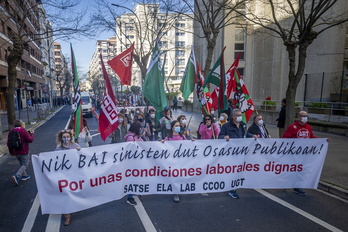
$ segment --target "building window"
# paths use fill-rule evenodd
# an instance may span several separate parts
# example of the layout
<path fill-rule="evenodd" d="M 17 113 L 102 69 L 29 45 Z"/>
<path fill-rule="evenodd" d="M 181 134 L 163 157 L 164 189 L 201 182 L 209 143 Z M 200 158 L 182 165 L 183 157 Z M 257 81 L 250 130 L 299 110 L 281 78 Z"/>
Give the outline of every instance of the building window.
<path fill-rule="evenodd" d="M 244 42 L 244 38 L 245 38 L 244 34 L 245 34 L 243 29 L 241 28 L 236 28 L 235 31 L 235 41 L 240 41 Z"/>
<path fill-rule="evenodd" d="M 236 43 L 235 46 L 235 50 L 240 50 L 244 51 L 244 43 Z"/>
<path fill-rule="evenodd" d="M 176 32 L 176 36 L 184 36 L 185 34 L 186 33 L 180 32 Z"/>
<path fill-rule="evenodd" d="M 235 56 L 235 60 L 238 56 L 239 53 L 240 55 L 240 59 L 244 60 L 244 51 L 235 51 L 234 58 Z"/>
<path fill-rule="evenodd" d="M 175 52 L 175 56 L 180 57 L 185 55 L 185 51 L 183 50 L 176 50 Z"/>
<path fill-rule="evenodd" d="M 158 43 L 158 47 L 161 48 L 167 48 L 168 46 L 168 41 L 159 41 Z"/>
<path fill-rule="evenodd" d="M 185 59 L 176 59 L 175 62 L 176 65 L 185 65 Z"/>
<path fill-rule="evenodd" d="M 185 46 L 185 42 L 183 41 L 178 41 L 175 43 L 175 47 L 180 48 L 186 47 Z"/>
<path fill-rule="evenodd" d="M 185 27 L 185 24 L 183 23 L 176 23 L 176 25 L 175 23 L 176 27 Z"/>

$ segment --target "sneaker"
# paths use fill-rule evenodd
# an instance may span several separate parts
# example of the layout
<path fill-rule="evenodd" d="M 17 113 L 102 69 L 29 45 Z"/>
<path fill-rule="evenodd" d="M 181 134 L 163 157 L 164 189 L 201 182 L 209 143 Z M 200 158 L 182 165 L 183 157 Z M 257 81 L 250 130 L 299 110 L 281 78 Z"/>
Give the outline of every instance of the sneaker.
<path fill-rule="evenodd" d="M 229 192 L 229 194 L 232 198 L 237 199 L 239 199 L 239 196 L 236 191 L 233 190 Z"/>
<path fill-rule="evenodd" d="M 137 204 L 134 198 L 132 197 L 128 197 L 127 202 L 129 204 L 133 206 L 137 205 Z"/>
<path fill-rule="evenodd" d="M 21 180 L 22 178 L 22 181 L 26 181 L 26 180 L 30 179 L 30 175 L 26 175 L 22 176 Z"/>
<path fill-rule="evenodd" d="M 307 195 L 306 192 L 305 193 L 302 189 L 298 188 L 294 188 L 293 192 L 302 196 L 306 196 Z"/>
<path fill-rule="evenodd" d="M 174 196 L 173 194 L 173 198 L 174 202 L 179 202 L 180 200 L 179 195 L 175 194 Z"/>
<path fill-rule="evenodd" d="M 18 186 L 19 185 L 18 181 L 18 177 L 16 175 L 12 175 L 14 176 L 11 176 L 11 178 L 15 185 Z"/>

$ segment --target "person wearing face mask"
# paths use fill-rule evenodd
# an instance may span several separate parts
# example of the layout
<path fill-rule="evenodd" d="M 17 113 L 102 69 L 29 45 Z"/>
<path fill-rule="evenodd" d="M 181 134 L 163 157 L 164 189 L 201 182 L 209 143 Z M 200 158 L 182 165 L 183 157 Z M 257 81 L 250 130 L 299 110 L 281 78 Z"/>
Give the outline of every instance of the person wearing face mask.
<path fill-rule="evenodd" d="M 312 138 L 319 138 L 315 136 L 314 137 L 311 126 L 307 123 L 308 119 L 308 115 L 306 111 L 300 111 L 298 114 L 298 120 L 294 123 L 290 125 L 284 133 L 283 137 L 281 138 L 305 138 L 303 139 Z M 302 196 L 306 196 L 307 194 L 302 189 L 298 188 L 294 188 L 294 193 L 296 193 Z"/>
<path fill-rule="evenodd" d="M 109 137 L 111 138 L 111 143 L 117 143 L 124 142 L 124 137 L 127 133 L 128 129 L 128 125 L 127 120 L 123 114 L 119 113 L 118 116 L 118 127 L 111 133 Z"/>
<path fill-rule="evenodd" d="M 219 139 L 226 139 L 227 142 L 231 139 L 246 138 L 257 137 L 247 132 L 247 126 L 242 120 L 242 112 L 239 108 L 234 108 L 231 113 L 231 118 L 229 122 L 225 123 L 222 127 L 219 135 Z M 237 190 L 233 190 L 229 192 L 230 196 L 235 199 L 239 199 L 239 195 L 237 194 Z"/>
<path fill-rule="evenodd" d="M 171 127 L 171 122 L 173 121 L 172 112 L 170 109 L 166 109 L 168 110 L 164 110 L 163 113 L 164 116 L 160 119 L 160 124 L 161 128 L 162 138 L 163 139 L 168 135 L 172 128 Z"/>
<path fill-rule="evenodd" d="M 74 138 L 72 130 L 66 129 L 59 131 L 56 137 L 56 142 L 57 144 L 56 151 L 61 150 L 77 149 L 78 151 L 82 148 L 78 144 L 74 142 Z M 66 226 L 70 225 L 71 221 L 71 215 L 69 214 L 64 214 L 65 218 L 64 225 Z"/>
<path fill-rule="evenodd" d="M 146 127 L 149 132 L 150 136 L 149 137 L 150 141 L 157 141 L 158 139 L 158 129 L 159 129 L 157 125 L 156 124 L 156 116 L 155 109 L 150 109 L 148 115 L 147 114 L 146 125 L 147 123 Z"/>
<path fill-rule="evenodd" d="M 227 122 L 228 116 L 226 113 L 221 113 L 218 123 L 218 124 L 220 128 L 221 131 L 222 126 Z"/>
<path fill-rule="evenodd" d="M 166 141 L 181 140 L 185 140 L 185 136 L 181 133 L 181 126 L 179 121 L 175 120 L 171 122 L 171 129 L 166 137 L 162 140 L 160 141 L 163 143 Z M 173 197 L 174 202 L 178 203 L 180 200 L 180 198 L 178 194 L 174 194 Z"/>
<path fill-rule="evenodd" d="M 201 137 L 201 139 L 217 139 L 219 135 L 219 129 L 217 125 L 213 122 L 213 118 L 212 115 L 205 115 L 204 120 L 204 122 L 200 125 L 199 129 L 199 133 Z"/>
<path fill-rule="evenodd" d="M 248 129 L 248 133 L 255 135 L 259 138 L 270 138 L 270 135 L 263 121 L 262 115 L 258 114 L 256 115 L 255 115 L 253 119 L 253 123 Z"/>
<path fill-rule="evenodd" d="M 188 125 L 187 126 L 188 122 L 185 115 L 180 115 L 177 117 L 177 121 L 180 122 L 181 131 L 181 135 L 182 134 L 184 135 L 187 140 L 188 138 L 188 140 L 192 138 L 191 133 L 191 129 Z"/>
<path fill-rule="evenodd" d="M 140 133 L 141 137 L 143 140 L 144 141 L 149 141 L 149 137 L 151 136 L 150 129 L 149 125 L 146 123 L 144 115 L 141 111 L 135 118 L 135 122 L 139 122 L 140 126 L 141 124 L 141 129 Z"/>

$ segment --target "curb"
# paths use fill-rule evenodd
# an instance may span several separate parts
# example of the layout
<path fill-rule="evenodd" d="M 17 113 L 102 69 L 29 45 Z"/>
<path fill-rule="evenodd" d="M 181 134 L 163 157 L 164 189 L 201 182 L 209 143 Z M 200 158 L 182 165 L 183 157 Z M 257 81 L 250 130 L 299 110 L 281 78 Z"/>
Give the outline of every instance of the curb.
<path fill-rule="evenodd" d="M 28 129 L 36 130 L 34 129 L 36 129 L 45 123 L 50 119 L 64 107 L 66 105 L 64 105 L 62 106 L 56 110 L 46 118 L 46 119 L 39 122 L 32 126 L 27 128 Z M 4 144 L 6 145 L 0 145 L 0 158 L 6 154 L 10 153 L 8 151 L 8 149 L 6 143 Z M 2 139 L 7 141 L 7 138 Z"/>
<path fill-rule="evenodd" d="M 328 183 L 321 181 L 320 181 L 318 185 L 318 189 L 320 189 L 324 191 L 337 196 L 346 200 L 348 200 L 348 190 L 345 189 L 333 184 Z"/>

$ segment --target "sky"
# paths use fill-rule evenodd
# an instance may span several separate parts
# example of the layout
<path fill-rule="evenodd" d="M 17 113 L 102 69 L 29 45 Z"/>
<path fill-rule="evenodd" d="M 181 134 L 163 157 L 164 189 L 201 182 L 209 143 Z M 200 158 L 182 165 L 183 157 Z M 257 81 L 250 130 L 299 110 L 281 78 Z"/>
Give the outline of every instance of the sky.
<path fill-rule="evenodd" d="M 63 53 L 65 57 L 71 57 L 70 46 L 70 42 L 72 45 L 75 56 L 76 62 L 78 69 L 78 74 L 80 79 L 86 74 L 88 73 L 89 67 L 91 60 L 96 48 L 96 44 L 97 40 L 105 40 L 115 35 L 115 32 L 111 31 L 107 32 L 104 32 L 95 36 L 93 39 L 83 38 L 77 40 L 73 39 L 69 41 L 56 40 L 61 44 Z M 94 0 L 82 0 L 78 6 L 80 9 L 91 8 L 95 2 Z M 118 0 L 117 3 L 118 4 L 126 6 L 131 9 L 133 9 L 133 0 Z M 127 12 L 126 10 L 119 11 L 117 12 L 123 13 Z M 110 0 L 110 4 L 115 1 Z M 88 13 L 92 13 L 90 9 Z"/>

